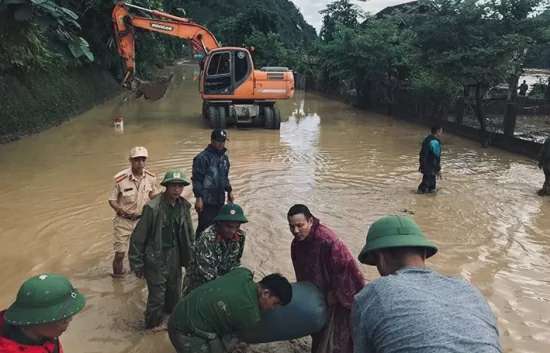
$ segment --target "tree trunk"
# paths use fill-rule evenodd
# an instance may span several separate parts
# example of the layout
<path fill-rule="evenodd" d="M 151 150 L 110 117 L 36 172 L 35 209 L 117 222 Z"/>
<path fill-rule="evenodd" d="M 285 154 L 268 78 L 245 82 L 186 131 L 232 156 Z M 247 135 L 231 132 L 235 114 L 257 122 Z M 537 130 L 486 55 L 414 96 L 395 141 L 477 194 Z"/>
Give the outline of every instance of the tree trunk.
<path fill-rule="evenodd" d="M 507 136 L 513 137 L 516 124 L 517 110 L 517 104 L 516 100 L 517 94 L 517 87 L 519 79 L 519 75 L 514 75 L 509 82 L 509 93 L 508 95 L 506 109 L 503 121 L 503 125 L 504 135 Z"/>
<path fill-rule="evenodd" d="M 488 136 L 486 126 L 485 118 L 483 112 L 481 92 L 481 84 L 477 82 L 475 92 L 475 111 L 476 117 L 480 125 L 480 141 L 483 147 L 488 147 Z"/>
<path fill-rule="evenodd" d="M 457 100 L 455 107 L 455 122 L 457 126 L 461 126 L 463 122 L 464 113 L 465 107 L 465 101 L 464 97 L 459 97 Z"/>
<path fill-rule="evenodd" d="M 508 102 L 506 106 L 506 111 L 504 117 L 503 125 L 504 135 L 506 136 L 513 137 L 514 135 L 515 128 L 516 124 L 517 110 L 517 103 L 515 102 Z"/>

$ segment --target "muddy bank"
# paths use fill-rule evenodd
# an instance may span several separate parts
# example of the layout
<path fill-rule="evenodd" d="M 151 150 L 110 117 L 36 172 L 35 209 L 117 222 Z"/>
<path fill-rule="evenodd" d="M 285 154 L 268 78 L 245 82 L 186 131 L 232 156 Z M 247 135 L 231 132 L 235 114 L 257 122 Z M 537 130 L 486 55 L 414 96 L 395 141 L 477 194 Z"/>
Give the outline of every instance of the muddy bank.
<path fill-rule="evenodd" d="M 111 97 L 119 90 L 119 86 L 110 73 L 93 66 L 89 66 L 70 70 L 58 71 L 19 73 L 0 73 L 0 126 L 0 143 L 4 143 L 18 139 L 22 136 L 42 131 L 50 127 L 58 125 L 73 116 L 87 110 Z"/>

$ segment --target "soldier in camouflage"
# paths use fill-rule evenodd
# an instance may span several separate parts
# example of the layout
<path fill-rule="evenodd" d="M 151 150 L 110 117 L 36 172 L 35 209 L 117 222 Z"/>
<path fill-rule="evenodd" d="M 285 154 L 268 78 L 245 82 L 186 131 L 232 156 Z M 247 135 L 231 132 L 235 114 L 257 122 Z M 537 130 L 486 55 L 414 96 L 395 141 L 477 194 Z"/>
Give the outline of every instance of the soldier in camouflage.
<path fill-rule="evenodd" d="M 195 242 L 192 253 L 191 262 L 186 275 L 185 284 L 185 292 L 187 293 L 203 284 L 229 272 L 235 268 L 240 266 L 240 260 L 243 254 L 245 239 L 245 232 L 240 229 L 241 224 L 248 222 L 241 207 L 236 204 L 225 204 L 214 219 L 214 224 L 205 229 Z"/>

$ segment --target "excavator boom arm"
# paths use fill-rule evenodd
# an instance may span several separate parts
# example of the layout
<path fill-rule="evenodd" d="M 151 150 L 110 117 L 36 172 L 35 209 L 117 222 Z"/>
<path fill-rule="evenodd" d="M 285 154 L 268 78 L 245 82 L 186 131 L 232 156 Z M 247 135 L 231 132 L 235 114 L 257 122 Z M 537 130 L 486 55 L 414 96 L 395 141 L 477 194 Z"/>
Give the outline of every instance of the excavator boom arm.
<path fill-rule="evenodd" d="M 114 29 L 119 55 L 123 58 L 125 65 L 125 75 L 123 81 L 123 85 L 131 84 L 134 79 L 135 67 L 135 47 L 134 28 L 139 28 L 145 30 L 156 32 L 191 41 L 194 51 L 208 54 L 211 50 L 220 47 L 214 35 L 206 28 L 186 18 L 174 16 L 160 11 L 147 9 L 120 1 L 115 4 L 112 14 Z M 133 12 L 140 12 L 144 15 L 137 15 Z"/>

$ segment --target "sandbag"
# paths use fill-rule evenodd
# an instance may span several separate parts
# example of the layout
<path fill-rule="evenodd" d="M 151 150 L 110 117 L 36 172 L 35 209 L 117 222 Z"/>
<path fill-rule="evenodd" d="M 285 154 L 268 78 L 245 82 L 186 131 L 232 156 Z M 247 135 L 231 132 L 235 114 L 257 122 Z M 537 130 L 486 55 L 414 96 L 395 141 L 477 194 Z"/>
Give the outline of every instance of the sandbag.
<path fill-rule="evenodd" d="M 316 286 L 308 282 L 298 282 L 292 284 L 293 293 L 291 302 L 285 306 L 281 306 L 273 310 L 265 312 L 262 316 L 260 323 L 255 327 L 240 334 L 241 340 L 248 343 L 263 343 L 288 340 L 305 336 L 321 331 L 327 322 L 328 316 L 328 311 L 324 296 Z"/>

